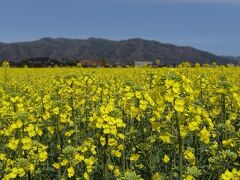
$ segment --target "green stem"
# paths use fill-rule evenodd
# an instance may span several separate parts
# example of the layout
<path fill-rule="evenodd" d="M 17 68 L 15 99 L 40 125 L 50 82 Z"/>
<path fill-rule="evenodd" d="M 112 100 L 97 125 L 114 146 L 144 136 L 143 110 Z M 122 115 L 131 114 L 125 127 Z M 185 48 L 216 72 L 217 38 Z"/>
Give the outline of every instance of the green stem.
<path fill-rule="evenodd" d="M 182 178 L 182 174 L 183 158 L 183 140 L 181 136 L 180 127 L 180 123 L 179 119 L 177 115 L 177 112 L 176 114 L 176 121 L 177 133 L 178 139 L 179 153 L 179 157 L 178 172 L 179 170 L 178 175 L 178 179 L 180 180 L 184 179 Z"/>
<path fill-rule="evenodd" d="M 57 118 L 57 134 L 56 132 L 57 136 L 57 146 L 59 145 L 60 145 L 60 149 L 58 149 L 58 146 L 57 149 L 59 158 L 61 154 L 61 139 L 59 131 L 59 115 Z M 61 168 L 59 168 L 58 171 L 58 178 L 61 179 Z M 62 161 L 59 159 L 58 162 L 59 163 Z"/>
<path fill-rule="evenodd" d="M 108 157 L 107 153 L 108 141 L 108 135 L 105 135 L 106 143 L 104 147 L 103 162 L 103 180 L 108 180 L 108 169 L 107 165 Z"/>
<path fill-rule="evenodd" d="M 194 133 L 193 138 L 194 151 L 195 157 L 196 167 L 198 164 L 198 143 L 196 133 Z"/>

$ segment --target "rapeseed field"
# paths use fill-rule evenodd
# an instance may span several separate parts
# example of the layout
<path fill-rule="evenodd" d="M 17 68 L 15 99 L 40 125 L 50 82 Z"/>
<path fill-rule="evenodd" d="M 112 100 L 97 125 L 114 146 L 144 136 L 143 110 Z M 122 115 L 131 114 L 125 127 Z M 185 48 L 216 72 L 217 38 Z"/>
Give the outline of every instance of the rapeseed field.
<path fill-rule="evenodd" d="M 240 67 L 214 67 L 174 68 L 104 68 L 95 69 L 73 68 L 18 68 L 1 67 L 0 73 L 0 179 L 44 179 L 81 179 L 106 180 L 110 179 L 129 180 L 147 179 L 157 180 L 168 179 L 205 180 L 209 179 L 240 180 Z"/>

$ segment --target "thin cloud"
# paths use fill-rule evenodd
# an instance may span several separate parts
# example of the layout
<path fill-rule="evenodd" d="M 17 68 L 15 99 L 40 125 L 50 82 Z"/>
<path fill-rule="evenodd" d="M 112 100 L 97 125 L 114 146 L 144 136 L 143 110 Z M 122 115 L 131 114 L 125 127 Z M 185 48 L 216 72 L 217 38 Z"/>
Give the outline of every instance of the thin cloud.
<path fill-rule="evenodd" d="M 126 2 L 143 3 L 200 3 L 198 4 L 203 3 L 208 3 L 225 4 L 240 4 L 240 0 L 122 0 L 120 1 Z"/>
<path fill-rule="evenodd" d="M 238 0 L 167 0 L 170 2 L 180 2 L 178 3 L 183 2 L 198 3 L 240 3 L 240 1 Z M 158 0 L 160 1 L 162 0 Z"/>

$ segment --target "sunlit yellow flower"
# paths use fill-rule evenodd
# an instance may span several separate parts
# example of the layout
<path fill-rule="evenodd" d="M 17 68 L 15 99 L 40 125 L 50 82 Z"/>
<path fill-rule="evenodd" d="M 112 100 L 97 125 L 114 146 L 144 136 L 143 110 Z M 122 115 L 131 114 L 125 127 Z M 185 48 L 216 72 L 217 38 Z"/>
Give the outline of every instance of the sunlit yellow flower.
<path fill-rule="evenodd" d="M 130 158 L 131 161 L 137 161 L 139 159 L 140 155 L 138 154 L 132 154 Z"/>
<path fill-rule="evenodd" d="M 184 100 L 177 99 L 176 101 L 175 99 L 175 103 L 174 108 L 177 112 L 183 112 L 184 110 L 184 104 L 185 104 Z"/>
<path fill-rule="evenodd" d="M 84 178 L 85 180 L 89 180 L 90 178 L 87 172 L 84 173 Z"/>
<path fill-rule="evenodd" d="M 19 168 L 18 171 L 18 175 L 21 177 L 23 177 L 26 173 L 24 169 L 23 168 Z"/>
<path fill-rule="evenodd" d="M 196 178 L 195 177 L 191 175 L 187 175 L 184 179 L 185 180 L 195 180 Z"/>
<path fill-rule="evenodd" d="M 171 138 L 170 140 L 171 137 L 169 133 L 165 133 L 159 136 L 159 138 L 164 142 L 170 144 L 171 142 Z"/>
<path fill-rule="evenodd" d="M 13 136 L 13 139 L 12 137 L 7 145 L 10 149 L 15 150 L 17 149 L 19 143 L 19 139 L 15 139 Z"/>
<path fill-rule="evenodd" d="M 115 177 L 119 177 L 121 173 L 119 169 L 120 168 L 116 168 L 114 171 L 114 175 Z"/>
<path fill-rule="evenodd" d="M 53 109 L 53 113 L 56 115 L 60 114 L 59 113 L 59 107 L 57 107 Z"/>
<path fill-rule="evenodd" d="M 39 161 L 43 162 L 46 161 L 47 157 L 48 157 L 48 153 L 45 151 L 41 152 L 39 154 Z"/>
<path fill-rule="evenodd" d="M 60 166 L 66 166 L 68 162 L 68 160 L 64 159 L 63 160 L 60 164 L 62 165 Z"/>
<path fill-rule="evenodd" d="M 200 141 L 204 142 L 205 144 L 209 144 L 210 140 L 211 133 L 210 135 L 210 133 L 206 128 L 205 126 L 200 132 L 200 136 L 199 134 L 200 138 Z"/>
<path fill-rule="evenodd" d="M 199 124 L 200 126 L 199 122 L 195 121 L 193 121 L 188 124 L 188 128 L 190 131 L 194 131 L 199 130 Z"/>
<path fill-rule="evenodd" d="M 53 166 L 54 168 L 59 169 L 60 168 L 60 164 L 58 163 L 54 163 Z"/>
<path fill-rule="evenodd" d="M 188 148 L 188 149 L 184 151 L 184 158 L 189 162 L 192 164 L 195 164 L 195 157 L 193 153 L 192 149 Z"/>
<path fill-rule="evenodd" d="M 68 177 L 70 177 L 74 176 L 75 172 L 73 167 L 72 166 L 67 169 L 68 175 Z"/>
<path fill-rule="evenodd" d="M 170 158 L 165 154 L 163 158 L 163 162 L 168 163 L 170 160 Z"/>

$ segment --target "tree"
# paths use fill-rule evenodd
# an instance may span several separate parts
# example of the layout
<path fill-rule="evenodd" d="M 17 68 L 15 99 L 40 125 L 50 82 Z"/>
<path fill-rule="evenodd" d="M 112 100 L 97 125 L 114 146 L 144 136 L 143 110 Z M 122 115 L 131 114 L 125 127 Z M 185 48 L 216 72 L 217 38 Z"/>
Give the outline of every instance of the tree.
<path fill-rule="evenodd" d="M 216 62 L 212 62 L 212 67 L 217 67 L 217 63 Z"/>
<path fill-rule="evenodd" d="M 10 64 L 8 60 L 4 60 L 3 62 L 2 60 L 2 67 L 7 68 L 11 65 Z"/>
<path fill-rule="evenodd" d="M 200 67 L 201 65 L 199 63 L 195 63 L 194 67 L 195 66 L 196 67 Z"/>
<path fill-rule="evenodd" d="M 184 68 L 188 67 L 191 67 L 191 63 L 187 61 L 185 61 L 183 62 L 177 66 L 180 67 L 186 67 Z"/>
<path fill-rule="evenodd" d="M 202 67 L 207 67 L 211 66 L 207 63 L 202 65 L 204 66 Z"/>
<path fill-rule="evenodd" d="M 155 61 L 155 63 L 159 68 L 160 65 L 160 61 L 161 63 L 160 59 L 157 58 Z"/>
<path fill-rule="evenodd" d="M 8 69 L 10 66 L 10 64 L 8 60 L 4 60 L 2 63 L 2 66 L 4 70 L 4 81 L 6 82 L 7 81 L 7 77 L 8 73 L 7 74 Z"/>
<path fill-rule="evenodd" d="M 82 65 L 79 61 L 76 65 L 76 67 L 81 68 L 82 66 Z"/>

